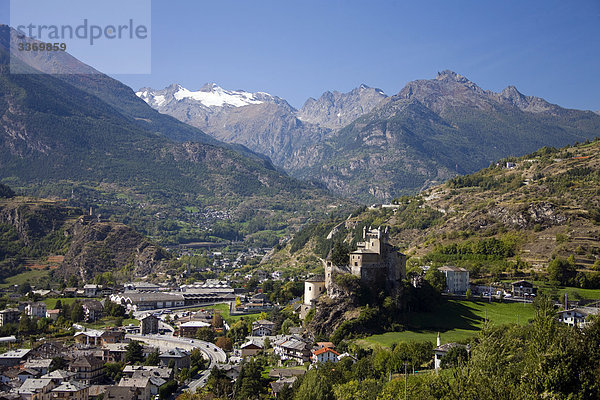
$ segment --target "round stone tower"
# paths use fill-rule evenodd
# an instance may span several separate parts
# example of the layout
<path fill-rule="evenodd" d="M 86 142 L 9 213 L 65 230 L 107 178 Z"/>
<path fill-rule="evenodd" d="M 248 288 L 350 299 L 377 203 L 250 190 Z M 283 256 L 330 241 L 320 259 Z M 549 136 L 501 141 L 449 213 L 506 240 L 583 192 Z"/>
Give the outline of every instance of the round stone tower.
<path fill-rule="evenodd" d="M 313 300 L 315 300 L 321 295 L 325 292 L 325 278 L 322 276 L 316 276 L 309 279 L 305 281 L 304 302 L 305 305 L 311 305 Z"/>

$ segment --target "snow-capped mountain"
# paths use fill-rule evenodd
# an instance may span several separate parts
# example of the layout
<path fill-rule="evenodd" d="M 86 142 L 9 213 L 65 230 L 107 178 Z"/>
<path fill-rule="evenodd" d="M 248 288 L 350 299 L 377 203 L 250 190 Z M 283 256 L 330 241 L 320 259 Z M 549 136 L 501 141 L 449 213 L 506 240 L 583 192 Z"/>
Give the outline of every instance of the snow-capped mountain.
<path fill-rule="evenodd" d="M 178 84 L 173 84 L 163 89 L 142 88 L 136 94 L 153 108 L 200 129 L 217 139 L 230 143 L 239 143 L 259 153 L 269 156 L 275 164 L 288 170 L 292 163 L 297 163 L 296 155 L 299 149 L 318 143 L 325 137 L 371 110 L 387 97 L 381 90 L 362 85 L 347 93 L 334 92 L 326 92 L 317 100 L 310 98 L 301 110 L 297 110 L 284 100 L 264 92 L 249 92 L 241 90 L 226 90 L 214 83 L 208 83 L 198 90 L 190 90 Z"/>
<path fill-rule="evenodd" d="M 262 92 L 251 93 L 241 90 L 226 90 L 214 83 L 208 83 L 198 90 L 194 91 L 189 90 L 178 84 L 173 84 L 162 90 L 154 90 L 150 88 L 142 88 L 135 94 L 139 97 L 155 108 L 165 107 L 175 102 L 186 101 L 195 102 L 206 107 L 240 107 L 255 104 L 260 104 L 266 101 L 274 101 L 274 97 L 266 93 Z"/>
<path fill-rule="evenodd" d="M 277 165 L 285 167 L 285 163 L 292 157 L 294 150 L 306 143 L 313 143 L 321 140 L 329 131 L 313 124 L 301 122 L 296 116 L 296 110 L 283 99 L 263 92 L 252 93 L 241 90 L 226 90 L 214 83 L 210 83 L 195 91 L 173 84 L 161 90 L 155 90 L 151 88 L 142 88 L 135 94 L 161 113 L 170 115 L 184 122 L 201 129 L 210 135 L 228 143 L 238 143 L 267 156 Z"/>

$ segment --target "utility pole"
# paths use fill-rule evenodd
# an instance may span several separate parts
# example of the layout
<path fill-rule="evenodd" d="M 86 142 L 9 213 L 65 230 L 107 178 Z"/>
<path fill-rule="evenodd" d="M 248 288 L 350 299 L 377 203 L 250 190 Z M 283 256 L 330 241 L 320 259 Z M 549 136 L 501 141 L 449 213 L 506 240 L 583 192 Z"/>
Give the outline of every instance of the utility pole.
<path fill-rule="evenodd" d="M 406 363 L 404 364 L 405 368 L 405 397 L 404 395 L 405 400 L 407 399 L 407 368 Z"/>

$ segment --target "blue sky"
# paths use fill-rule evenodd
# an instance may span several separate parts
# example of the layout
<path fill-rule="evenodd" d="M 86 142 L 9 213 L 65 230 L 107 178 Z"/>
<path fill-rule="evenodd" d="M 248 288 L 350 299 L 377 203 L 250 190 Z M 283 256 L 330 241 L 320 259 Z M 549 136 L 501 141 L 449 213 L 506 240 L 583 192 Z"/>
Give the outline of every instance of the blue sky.
<path fill-rule="evenodd" d="M 216 82 L 225 88 L 268 92 L 286 99 L 299 108 L 308 97 L 317 97 L 325 90 L 348 91 L 362 83 L 383 89 L 387 94 L 397 93 L 409 80 L 433 78 L 439 70 L 451 69 L 469 78 L 483 88 L 497 91 L 514 84 L 522 93 L 539 96 L 565 107 L 600 110 L 600 1 L 369 1 L 312 0 L 294 1 L 203 1 L 152 1 L 152 75 L 114 75 L 135 90 L 145 85 L 160 89 L 175 81 L 190 89 L 197 89 L 207 82 Z"/>

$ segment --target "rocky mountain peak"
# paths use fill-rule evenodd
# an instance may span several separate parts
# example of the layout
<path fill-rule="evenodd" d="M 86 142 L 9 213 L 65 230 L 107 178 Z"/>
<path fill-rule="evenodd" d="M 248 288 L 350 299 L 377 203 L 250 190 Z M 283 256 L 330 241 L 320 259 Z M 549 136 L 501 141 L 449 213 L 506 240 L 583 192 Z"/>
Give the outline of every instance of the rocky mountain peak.
<path fill-rule="evenodd" d="M 466 83 L 471 82 L 470 80 L 463 76 L 453 71 L 449 70 L 445 70 L 443 71 L 438 73 L 435 79 L 439 81 L 452 81 L 462 83 Z"/>
<path fill-rule="evenodd" d="M 372 88 L 363 83 L 356 88 L 347 93 L 343 93 L 336 91 L 326 91 L 316 100 L 310 97 L 298 112 L 298 118 L 303 121 L 319 125 L 326 128 L 333 129 L 338 129 L 348 124 L 357 118 L 369 112 L 378 105 L 387 97 L 381 89 Z"/>

